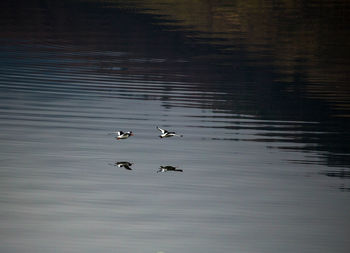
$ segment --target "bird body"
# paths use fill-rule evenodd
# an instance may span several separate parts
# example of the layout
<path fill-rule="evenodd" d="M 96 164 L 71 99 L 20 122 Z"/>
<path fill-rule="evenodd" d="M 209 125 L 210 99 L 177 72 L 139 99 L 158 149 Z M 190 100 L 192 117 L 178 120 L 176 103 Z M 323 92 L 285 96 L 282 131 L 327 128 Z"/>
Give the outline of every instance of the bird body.
<path fill-rule="evenodd" d="M 118 131 L 113 133 L 117 135 L 116 140 L 117 138 L 117 140 L 129 138 L 129 137 L 134 135 L 132 132 L 132 131 L 125 132 L 125 133 L 122 131 Z"/>
<path fill-rule="evenodd" d="M 174 136 L 183 137 L 183 135 L 176 134 L 175 132 L 171 132 L 164 129 L 162 129 L 157 126 L 156 128 L 163 133 L 158 137 L 163 138 L 172 137 Z"/>

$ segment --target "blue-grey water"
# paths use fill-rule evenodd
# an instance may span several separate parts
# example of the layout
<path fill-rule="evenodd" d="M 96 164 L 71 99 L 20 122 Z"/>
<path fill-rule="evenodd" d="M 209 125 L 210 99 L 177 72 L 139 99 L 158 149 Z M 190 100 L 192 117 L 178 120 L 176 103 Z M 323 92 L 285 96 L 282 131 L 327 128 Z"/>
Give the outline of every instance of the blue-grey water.
<path fill-rule="evenodd" d="M 86 252 L 157 253 L 270 252 L 350 252 L 350 155 L 349 30 L 350 5 L 345 1 L 225 1 L 130 1 L 127 5 L 121 1 L 1 1 L 0 25 L 0 253 Z M 184 137 L 161 138 L 156 126 L 175 131 Z M 133 131 L 134 137 L 117 141 L 111 131 Z M 173 166 L 182 171 L 159 172 L 160 166 Z M 122 160 L 132 163 L 130 170 L 114 165 Z"/>

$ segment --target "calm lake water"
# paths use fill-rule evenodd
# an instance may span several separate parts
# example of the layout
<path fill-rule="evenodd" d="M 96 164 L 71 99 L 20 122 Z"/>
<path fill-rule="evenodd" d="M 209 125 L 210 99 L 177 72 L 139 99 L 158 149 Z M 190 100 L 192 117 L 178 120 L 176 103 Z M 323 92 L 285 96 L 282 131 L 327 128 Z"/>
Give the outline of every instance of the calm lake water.
<path fill-rule="evenodd" d="M 274 252 L 350 252 L 350 90 L 349 86 L 350 54 L 350 4 L 346 1 L 166 1 L 80 1 L 0 1 L 0 251 L 4 253 L 89 252 L 153 253 Z M 156 126 L 175 131 L 184 136 L 161 139 Z M 133 137 L 118 141 L 110 133 L 118 130 L 135 132 Z M 173 166 L 182 171 L 159 172 L 160 166 Z M 130 170 L 114 165 L 122 160 L 132 163 Z"/>

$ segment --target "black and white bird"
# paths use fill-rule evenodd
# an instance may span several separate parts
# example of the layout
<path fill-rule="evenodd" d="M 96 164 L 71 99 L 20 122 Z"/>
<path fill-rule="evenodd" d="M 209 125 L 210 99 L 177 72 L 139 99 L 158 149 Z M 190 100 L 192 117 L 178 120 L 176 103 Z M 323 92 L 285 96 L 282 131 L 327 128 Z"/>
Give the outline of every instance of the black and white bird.
<path fill-rule="evenodd" d="M 181 169 L 177 169 L 176 167 L 172 166 L 160 166 L 159 171 L 158 169 L 157 173 L 160 172 L 174 171 L 179 172 L 183 172 L 183 170 Z"/>
<path fill-rule="evenodd" d="M 132 132 L 132 131 L 125 132 L 125 133 L 122 131 L 116 131 L 118 132 L 114 132 L 111 134 L 115 134 L 118 136 L 114 138 L 118 139 L 117 140 L 129 138 L 129 137 L 134 135 Z"/>
<path fill-rule="evenodd" d="M 163 138 L 165 138 L 174 136 L 183 137 L 183 135 L 176 134 L 175 132 L 171 132 L 164 129 L 162 129 L 157 126 L 156 128 L 163 133 L 158 137 Z"/>
<path fill-rule="evenodd" d="M 120 168 L 122 167 L 128 170 L 133 170 L 129 167 L 132 166 L 133 163 L 127 162 L 128 161 L 123 161 L 121 162 L 117 162 L 116 161 L 115 166 L 118 166 Z"/>

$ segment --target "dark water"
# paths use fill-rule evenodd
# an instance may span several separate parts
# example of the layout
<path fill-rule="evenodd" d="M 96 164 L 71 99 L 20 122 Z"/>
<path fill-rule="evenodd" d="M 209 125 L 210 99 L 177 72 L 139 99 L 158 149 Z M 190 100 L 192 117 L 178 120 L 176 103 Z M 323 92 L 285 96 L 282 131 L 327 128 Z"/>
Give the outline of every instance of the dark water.
<path fill-rule="evenodd" d="M 349 29 L 350 5 L 345 1 L 151 1 L 129 1 L 127 5 L 121 1 L 2 1 L 0 25 L 0 252 L 165 252 L 349 252 L 350 246 L 350 148 Z M 161 140 L 156 125 L 185 135 Z M 136 136 L 117 141 L 109 133 L 116 130 L 133 131 Z M 129 170 L 114 165 L 122 160 L 132 163 Z M 160 166 L 173 166 L 182 171 L 159 171 Z"/>

